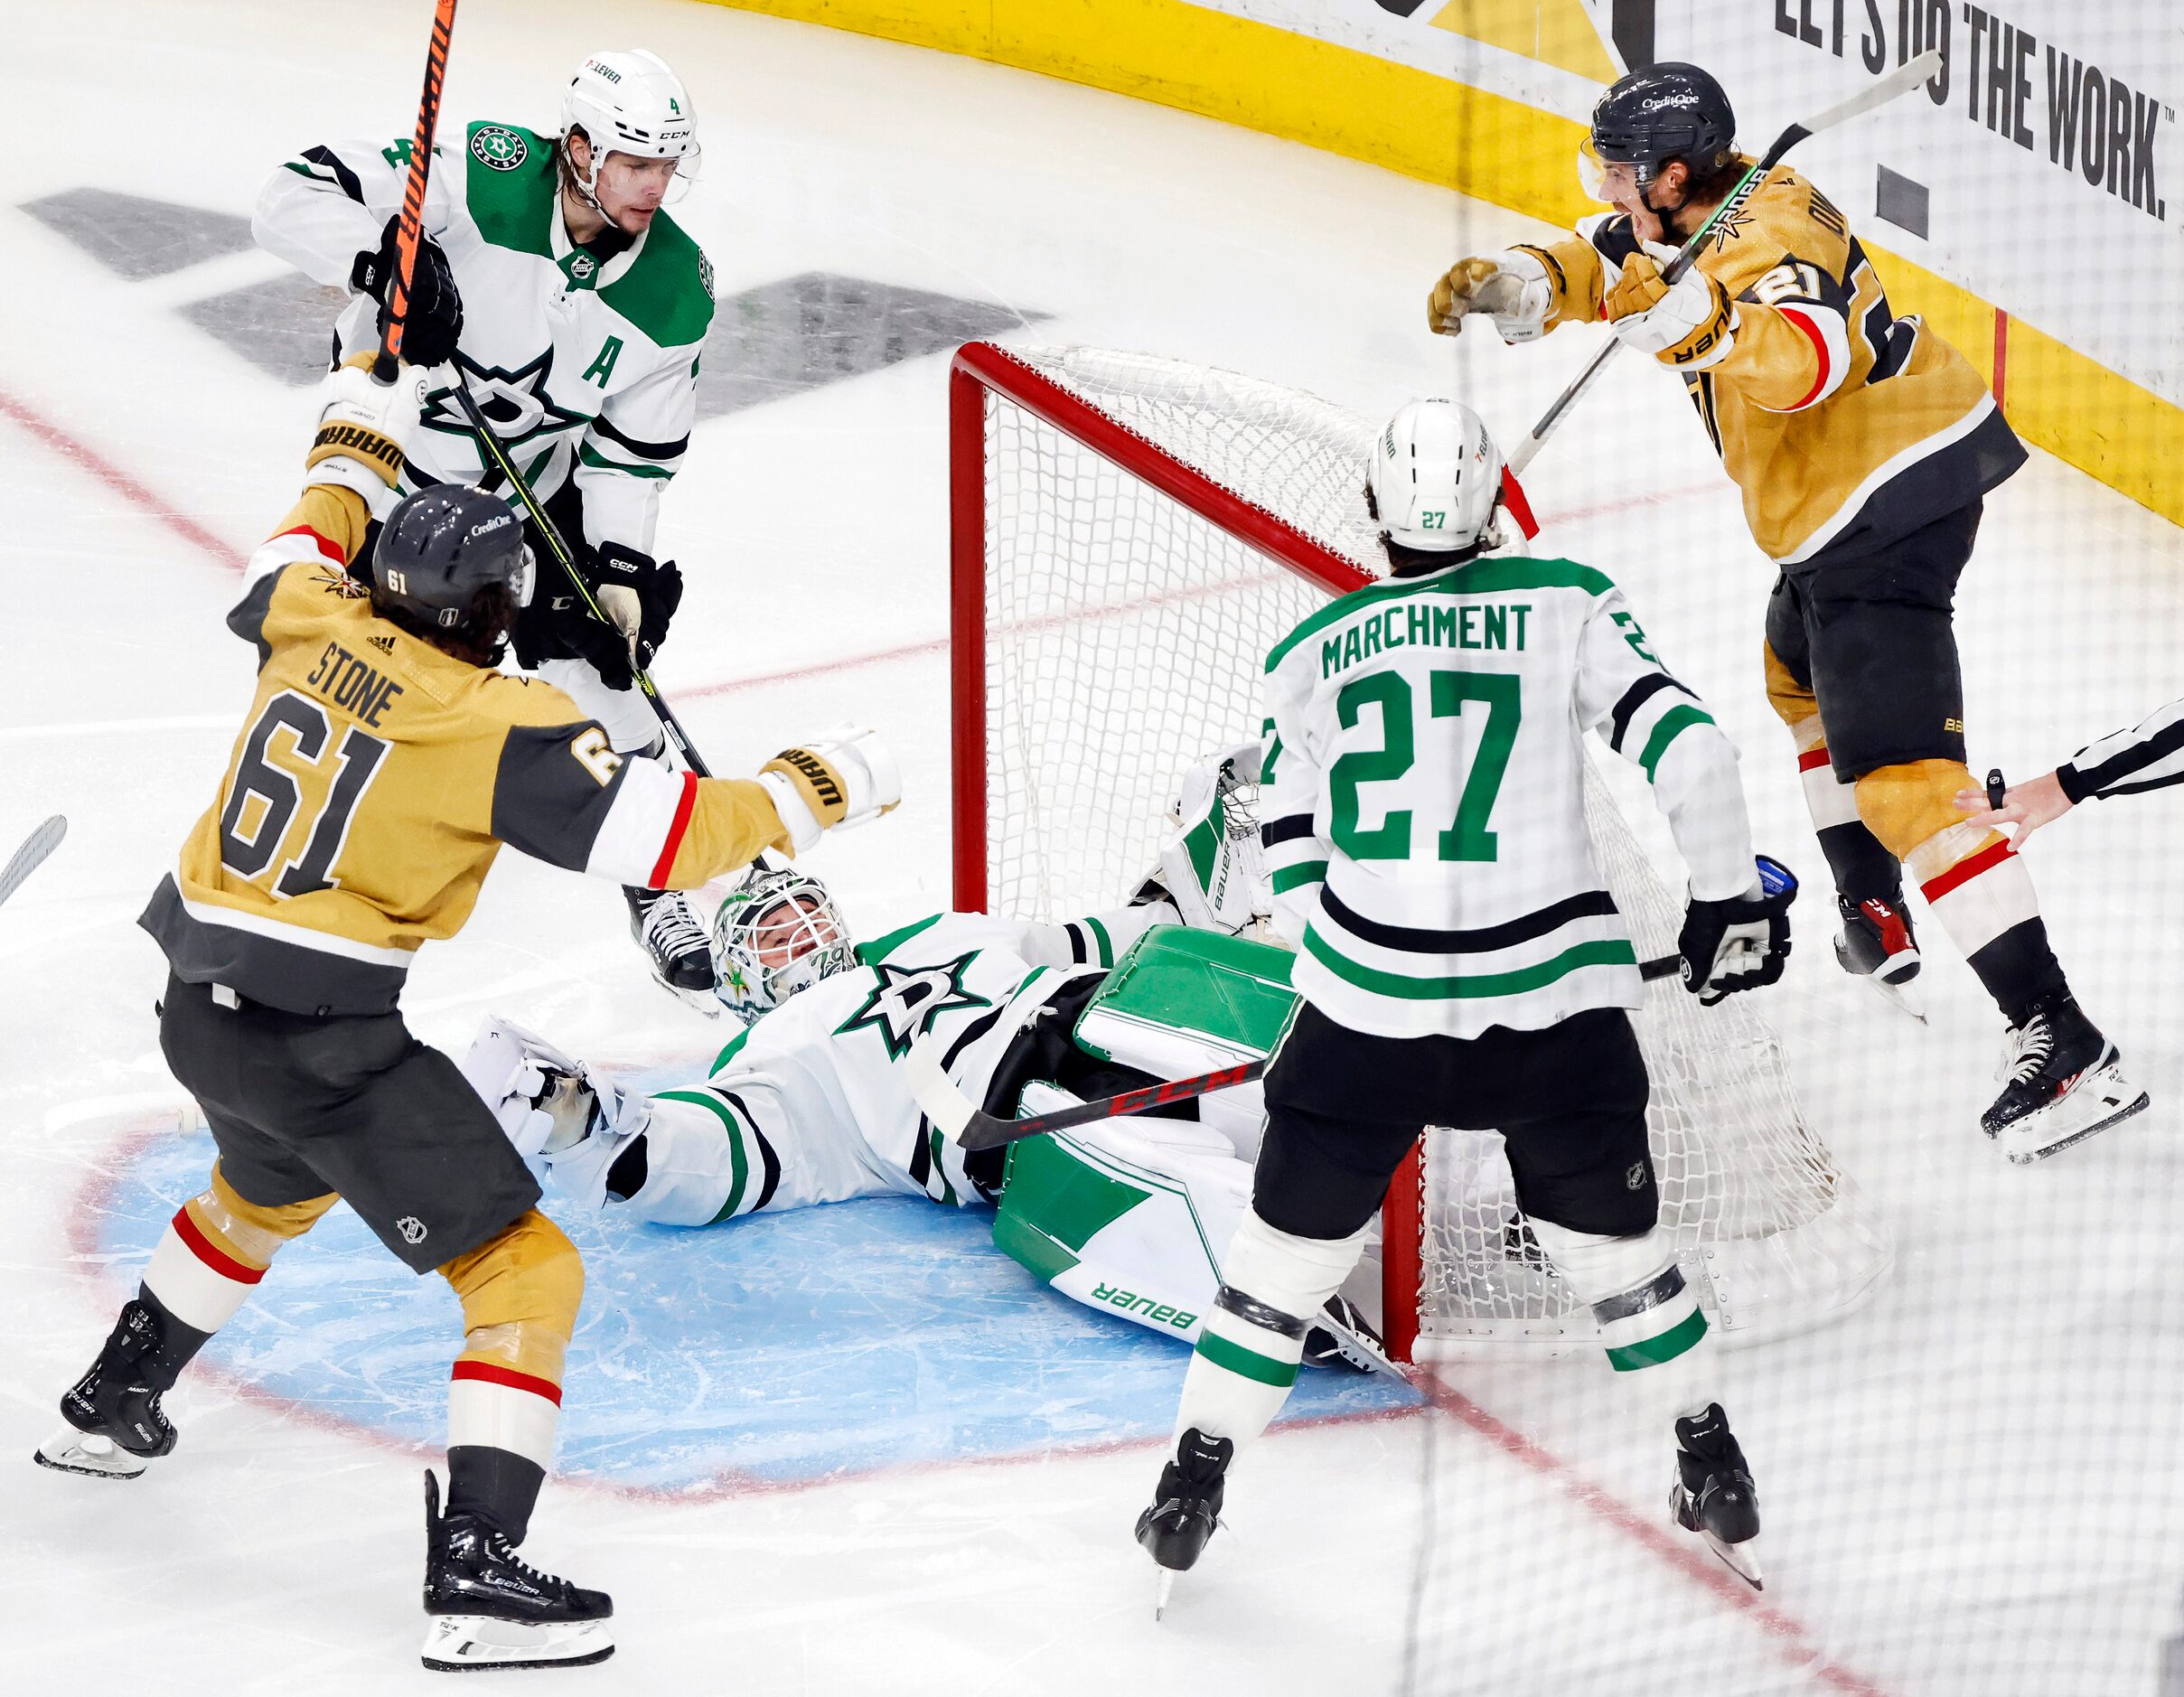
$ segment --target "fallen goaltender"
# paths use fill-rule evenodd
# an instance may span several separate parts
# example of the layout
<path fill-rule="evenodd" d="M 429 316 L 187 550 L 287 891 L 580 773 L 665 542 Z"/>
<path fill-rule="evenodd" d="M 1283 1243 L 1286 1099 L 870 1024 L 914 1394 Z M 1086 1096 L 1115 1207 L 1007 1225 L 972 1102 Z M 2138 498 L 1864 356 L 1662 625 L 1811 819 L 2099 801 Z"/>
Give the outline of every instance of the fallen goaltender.
<path fill-rule="evenodd" d="M 576 1205 L 670 1225 L 698 1226 L 865 1195 L 918 1194 L 947 1205 L 995 1207 L 995 1242 L 1063 1294 L 1169 1336 L 1193 1342 L 1221 1284 L 1219 1258 L 1248 1206 L 1264 1110 L 1255 1087 L 984 1151 L 964 1149 L 925 1117 L 913 1093 L 910 1058 L 924 1042 L 939 1045 L 952 1086 L 995 1111 L 1036 1112 L 1270 1052 L 1293 1014 L 1289 951 L 1233 933 L 1253 928 L 1266 910 L 1255 823 L 1237 792 L 1258 781 L 1260 749 L 1252 745 L 1215 756 L 1186 780 L 1182 816 L 1160 865 L 1129 905 L 1060 924 L 942 912 L 858 943 L 823 886 L 797 871 L 757 870 L 726 895 L 712 927 L 721 999 L 750 1022 L 693 1085 L 639 1096 L 509 1020 L 490 1019 L 463 1064 L 522 1155 L 543 1163 L 555 1190 Z M 1386 1369 L 1376 1338 L 1378 1271 L 1369 1265 L 1319 1315 L 1309 1358 Z"/>

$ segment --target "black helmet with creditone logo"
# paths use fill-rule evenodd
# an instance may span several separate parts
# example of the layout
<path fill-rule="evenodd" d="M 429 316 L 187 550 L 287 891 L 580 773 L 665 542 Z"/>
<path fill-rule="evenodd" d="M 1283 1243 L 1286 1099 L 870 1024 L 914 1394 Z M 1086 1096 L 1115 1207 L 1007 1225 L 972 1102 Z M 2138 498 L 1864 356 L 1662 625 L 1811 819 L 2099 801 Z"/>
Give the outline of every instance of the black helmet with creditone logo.
<path fill-rule="evenodd" d="M 459 634 L 473 634 L 464 626 L 482 592 L 505 586 L 516 608 L 529 605 L 536 567 L 520 520 L 505 502 L 473 485 L 448 483 L 428 487 L 399 502 L 380 530 L 370 561 L 375 602 L 398 610 L 426 627 Z"/>

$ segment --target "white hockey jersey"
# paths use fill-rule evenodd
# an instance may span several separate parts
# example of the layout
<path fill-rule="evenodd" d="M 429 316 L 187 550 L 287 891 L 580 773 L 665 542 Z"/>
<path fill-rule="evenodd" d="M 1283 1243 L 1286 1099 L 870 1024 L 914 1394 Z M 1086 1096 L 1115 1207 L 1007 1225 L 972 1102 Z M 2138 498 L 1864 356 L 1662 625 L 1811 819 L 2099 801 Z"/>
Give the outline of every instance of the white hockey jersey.
<path fill-rule="evenodd" d="M 562 216 L 550 138 L 509 124 L 473 123 L 459 147 L 436 146 L 424 216 L 425 230 L 446 251 L 464 307 L 458 361 L 480 405 L 542 500 L 573 476 L 584 498 L 586 539 L 652 552 L 659 492 L 680 464 L 695 415 L 698 360 L 713 314 L 711 267 L 697 245 L 663 210 L 633 244 L 603 260 L 571 241 Z M 315 145 L 277 168 L 259 193 L 253 227 L 258 244 L 323 284 L 346 287 L 356 252 L 379 247 L 385 221 L 401 209 L 411 143 Z M 430 392 L 401 492 L 437 480 L 495 483 L 445 387 Z M 334 332 L 341 354 L 377 348 L 377 303 L 360 294 L 341 315 Z"/>
<path fill-rule="evenodd" d="M 1633 946 L 1602 874 L 1584 818 L 1581 731 L 1592 728 L 1647 773 L 1701 898 L 1729 899 L 1753 885 L 1754 864 L 1734 749 L 1700 702 L 1657 660 L 1621 591 L 1605 574 L 1565 560 L 1491 557 L 1360 589 L 1308 616 L 1269 653 L 1265 686 L 1270 733 L 1262 824 L 1279 930 L 1299 945 L 1293 983 L 1323 1014 L 1348 1027 L 1377 1035 L 1476 1036 L 1492 1026 L 1540 1029 L 1590 1008 L 1639 1006 L 1642 983 Z"/>
<path fill-rule="evenodd" d="M 1015 921 L 961 912 L 933 914 L 858 947 L 858 967 L 823 980 L 762 1017 L 723 1048 L 703 1086 L 656 1093 L 653 1101 L 689 1102 L 721 1119 L 736 1146 L 748 1146 L 744 1126 L 755 1126 L 780 1164 L 772 1196 L 766 1196 L 755 1151 L 737 1163 L 746 1177 L 716 1205 L 711 1220 L 729 1219 L 762 1205 L 795 1206 L 895 1190 L 958 1205 L 990 1201 L 964 1170 L 965 1151 L 926 1121 L 913 1096 L 902 1064 L 916 1040 L 939 1039 L 949 1077 L 974 1102 L 984 1102 L 1013 1040 L 1072 980 L 1107 970 L 1148 925 L 1174 918 L 1166 905 L 1150 904 L 1064 924 Z M 657 1129 L 652 1137 L 655 1167 L 667 1152 Z M 667 1223 L 698 1224 L 708 1221 L 654 1214 Z"/>

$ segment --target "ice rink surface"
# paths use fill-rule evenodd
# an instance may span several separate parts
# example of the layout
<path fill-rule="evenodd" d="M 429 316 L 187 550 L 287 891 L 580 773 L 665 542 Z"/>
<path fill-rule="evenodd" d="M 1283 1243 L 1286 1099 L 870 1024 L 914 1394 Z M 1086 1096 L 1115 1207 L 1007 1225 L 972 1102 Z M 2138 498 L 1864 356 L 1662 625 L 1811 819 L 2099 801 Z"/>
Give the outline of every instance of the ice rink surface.
<path fill-rule="evenodd" d="M 1834 1329 L 1725 1357 L 1720 1378 L 1761 1484 L 1770 1589 L 1753 1599 L 1663 1530 L 1667 1434 L 1629 1430 L 1606 1371 L 1584 1361 L 1452 1371 L 1439 1417 L 1381 1388 L 1323 1388 L 1237 1472 L 1223 1534 L 1159 1627 L 1129 1523 L 1149 1492 L 1185 1357 L 1034 1289 L 966 1217 L 889 1201 L 682 1236 L 591 1227 L 592 1299 L 571 1365 L 563 1460 L 526 1553 L 617 1597 L 617 1658 L 552 1679 L 589 1691 L 849 1692 L 1743 1693 L 2151 1697 L 2184 1601 L 2183 886 L 2175 792 L 2080 810 L 2030 851 L 2057 951 L 2156 1105 L 2130 1124 L 2034 1170 L 2007 1168 L 1978 1136 L 2000 1021 L 1943 939 L 1928 933 L 1931 1026 L 1917 1028 L 1837 972 L 1812 899 L 1785 984 L 1767 999 L 1809 1115 L 1894 1233 L 1898 1265 L 1873 1302 Z M 170 1210 L 210 1158 L 155 1049 L 156 950 L 130 922 L 211 792 L 250 686 L 249 652 L 220 626 L 242 558 L 293 499 L 308 427 L 309 301 L 233 234 L 267 170 L 314 140 L 408 134 L 428 8 L 414 4 L 6 4 L 17 137 L 0 217 L 12 269 L 0 329 L 0 577 L 11 613 L 0 693 L 0 852 L 55 811 L 70 839 L 0 914 L 0 1126 L 18 1186 L 0 1338 L 0 1638 L 8 1690 L 48 1692 L 117 1676 L 173 1692 L 379 1692 L 417 1683 L 418 1483 L 457 1314 L 438 1286 L 411 1282 L 340 1216 L 286 1254 L 254 1308 L 172 1398 L 183 1447 L 135 1485 L 66 1479 L 28 1463 Z M 1459 394 L 1512 440 L 1595 345 L 1577 331 L 1526 350 L 1428 337 L 1421 298 L 1450 258 L 1519 238 L 1526 220 L 1384 173 L 1176 113 L 987 65 L 698 5 L 470 0 L 457 31 L 446 114 L 552 127 L 559 82 L 586 50 L 640 42 L 674 63 L 698 102 L 706 178 L 676 212 L 711 255 L 728 344 L 661 532 L 690 586 L 658 674 L 716 769 L 731 773 L 846 716 L 878 724 L 903 754 L 909 800 L 813 859 L 867 933 L 947 899 L 944 346 L 973 332 L 1153 351 L 1293 383 L 1376 417 L 1417 391 Z M 2028 776 L 2177 694 L 2184 667 L 2184 538 L 2153 516 L 2042 455 L 1993 498 L 1959 603 L 1973 764 Z M 1824 885 L 1787 744 L 1758 687 L 1766 569 L 1672 380 L 1622 361 L 1530 476 L 1542 541 L 1626 582 L 1660 649 L 1739 742 L 1761 843 Z M 460 942 L 425 952 L 406 1002 L 421 1036 L 458 1050 L 486 1011 L 512 1012 L 578 1053 L 639 1068 L 702 1061 L 724 1033 L 649 985 L 615 894 L 508 854 Z"/>

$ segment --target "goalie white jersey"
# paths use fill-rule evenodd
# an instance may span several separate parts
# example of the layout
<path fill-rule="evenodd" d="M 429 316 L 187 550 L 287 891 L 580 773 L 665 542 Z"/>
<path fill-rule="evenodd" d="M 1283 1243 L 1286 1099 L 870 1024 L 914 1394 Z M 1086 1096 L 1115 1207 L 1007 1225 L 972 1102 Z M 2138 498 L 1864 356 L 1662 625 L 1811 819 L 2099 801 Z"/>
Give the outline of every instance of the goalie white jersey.
<path fill-rule="evenodd" d="M 888 1191 L 922 1195 L 952 1205 L 991 1201 L 1000 1165 L 975 1177 L 965 1169 L 965 1151 L 929 1124 L 917 1108 L 902 1066 L 914 1041 L 938 1041 L 949 1076 L 971 1100 L 985 1103 L 1017 1036 L 1073 980 L 1108 970 L 1143 930 L 1173 913 L 1156 904 L 1052 925 L 964 913 L 936 914 L 858 947 L 858 967 L 825 980 L 763 1016 L 723 1049 L 702 1087 L 661 1092 L 655 1100 L 698 1105 L 722 1120 L 733 1143 L 747 1145 L 754 1126 L 781 1164 L 769 1197 L 758 1152 L 736 1164 L 745 1180 L 717 1197 L 710 1167 L 681 1213 L 662 1212 L 657 1200 L 649 1216 L 670 1224 L 703 1224 L 755 1210 L 764 1204 L 800 1205 Z M 654 1179 L 661 1179 L 662 1140 L 654 1137 Z"/>
<path fill-rule="evenodd" d="M 662 211 L 641 237 L 604 260 L 569 240 L 557 190 L 553 138 L 507 124 L 473 123 L 459 145 L 435 147 L 423 227 L 447 254 L 464 306 L 459 362 L 481 407 L 542 501 L 573 475 L 584 497 L 586 539 L 652 552 L 659 492 L 680 466 L 695 416 L 698 360 L 713 315 L 712 269 L 695 242 Z M 347 287 L 355 253 L 378 247 L 385 222 L 402 207 L 411 143 L 313 145 L 276 170 L 260 192 L 253 227 L 258 244 L 323 284 Z M 496 484 L 446 388 L 431 389 L 400 492 L 441 480 Z M 341 355 L 378 347 L 376 303 L 358 294 L 339 319 L 335 335 Z"/>
<path fill-rule="evenodd" d="M 1295 987 L 1331 1019 L 1372 1035 L 1476 1036 L 1492 1026 L 1537 1030 L 1589 1008 L 1640 1006 L 1642 983 L 1633 946 L 1599 867 L 1584 816 L 1581 731 L 1592 729 L 1647 773 L 1701 899 L 1729 899 L 1751 886 L 1755 871 L 1734 750 L 1701 702 L 1660 663 L 1620 590 L 1604 573 L 1564 560 L 1490 557 L 1369 586 L 1328 605 L 1301 623 L 1268 655 L 1269 752 L 1263 830 L 1279 930 L 1298 944 Z"/>

